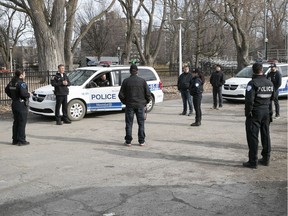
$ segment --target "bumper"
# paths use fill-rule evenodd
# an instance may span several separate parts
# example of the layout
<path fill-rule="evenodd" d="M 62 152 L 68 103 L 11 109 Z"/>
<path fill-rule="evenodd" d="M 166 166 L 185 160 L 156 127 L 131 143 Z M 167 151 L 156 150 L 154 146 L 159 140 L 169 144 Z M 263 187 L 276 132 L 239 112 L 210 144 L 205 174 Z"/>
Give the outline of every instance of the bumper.
<path fill-rule="evenodd" d="M 51 116 L 55 116 L 55 106 L 56 102 L 54 101 L 45 101 L 45 100 L 40 103 L 40 102 L 31 101 L 30 99 L 29 107 L 29 111 L 32 113 L 40 115 Z"/>
<path fill-rule="evenodd" d="M 231 91 L 223 90 L 222 91 L 222 96 L 224 99 L 233 100 L 237 100 L 244 101 L 245 99 L 245 94 L 246 90 L 237 90 L 237 89 L 232 91 L 230 90 Z"/>

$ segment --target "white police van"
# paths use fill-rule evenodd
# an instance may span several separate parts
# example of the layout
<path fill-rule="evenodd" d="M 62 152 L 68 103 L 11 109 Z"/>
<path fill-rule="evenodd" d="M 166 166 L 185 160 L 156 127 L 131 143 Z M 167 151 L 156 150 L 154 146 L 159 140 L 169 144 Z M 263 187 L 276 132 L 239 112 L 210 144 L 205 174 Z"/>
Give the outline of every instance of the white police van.
<path fill-rule="evenodd" d="M 224 85 L 222 87 L 222 95 L 224 99 L 229 100 L 245 100 L 246 87 L 248 83 L 252 78 L 252 65 L 246 67 L 241 70 L 232 78 L 226 80 Z M 288 64 L 286 63 L 276 63 L 277 69 L 279 70 L 282 75 L 282 83 L 279 89 L 279 97 L 288 95 Z M 264 63 L 263 65 L 263 69 L 266 75 L 270 70 L 271 63 Z"/>
<path fill-rule="evenodd" d="M 118 94 L 122 83 L 124 79 L 130 76 L 130 66 L 119 66 L 103 67 L 99 66 L 97 67 L 87 67 L 79 68 L 74 71 L 67 74 L 71 83 L 69 87 L 68 104 L 68 108 L 67 112 L 69 119 L 73 121 L 82 119 L 86 114 L 98 111 L 112 111 L 121 110 L 126 106 L 119 101 Z M 55 87 L 49 85 L 33 90 L 33 95 L 29 101 L 29 111 L 33 113 L 48 116 L 55 116 L 55 109 L 56 99 L 53 91 Z M 164 95 L 162 89 L 163 85 L 156 71 L 152 67 L 144 66 L 138 66 L 138 75 L 146 80 L 152 95 L 152 99 L 147 106 L 147 113 L 152 110 L 155 103 L 163 102 Z M 105 74 L 109 84 L 108 86 L 99 87 L 97 83 L 99 82 L 103 74 Z"/>

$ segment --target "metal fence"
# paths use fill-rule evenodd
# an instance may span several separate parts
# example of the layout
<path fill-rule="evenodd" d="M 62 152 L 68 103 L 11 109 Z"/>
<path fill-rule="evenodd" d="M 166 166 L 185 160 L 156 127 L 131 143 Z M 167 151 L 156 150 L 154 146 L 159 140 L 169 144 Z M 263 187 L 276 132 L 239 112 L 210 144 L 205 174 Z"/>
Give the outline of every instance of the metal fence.
<path fill-rule="evenodd" d="M 26 82 L 28 86 L 28 90 L 31 92 L 36 89 L 42 86 L 44 86 L 50 84 L 50 80 L 52 75 L 56 73 L 56 71 L 44 71 L 40 72 L 36 71 L 26 71 L 25 74 L 26 74 L 25 81 Z M 12 78 L 14 74 L 9 72 L 5 73 L 0 73 L 0 105 L 6 104 L 10 104 L 11 103 L 11 99 L 6 95 L 5 90 L 6 85 L 9 83 Z"/>

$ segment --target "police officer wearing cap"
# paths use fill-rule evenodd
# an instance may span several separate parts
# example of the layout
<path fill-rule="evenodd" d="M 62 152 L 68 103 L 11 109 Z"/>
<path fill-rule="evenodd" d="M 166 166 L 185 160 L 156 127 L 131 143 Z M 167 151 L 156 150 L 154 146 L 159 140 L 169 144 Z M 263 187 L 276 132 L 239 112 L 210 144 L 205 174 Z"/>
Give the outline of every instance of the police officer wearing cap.
<path fill-rule="evenodd" d="M 25 129 L 26 127 L 28 111 L 28 105 L 29 97 L 33 95 L 28 91 L 28 87 L 26 83 L 24 81 L 25 77 L 25 73 L 24 71 L 16 70 L 15 75 L 6 87 L 5 90 L 6 94 L 12 99 L 12 106 L 11 104 L 14 119 L 12 133 L 13 133 L 12 137 L 13 141 L 12 144 L 15 145 L 21 146 L 30 144 L 26 139 Z"/>
<path fill-rule="evenodd" d="M 253 168 L 257 168 L 258 163 L 267 166 L 269 165 L 271 147 L 269 127 L 272 116 L 272 112 L 270 104 L 273 99 L 273 90 L 274 88 L 272 82 L 266 78 L 263 72 L 263 67 L 261 63 L 256 63 L 252 65 L 253 73 L 252 80 L 247 84 L 245 100 L 246 131 L 246 135 L 249 149 L 249 161 L 242 164 L 244 167 Z M 259 129 L 261 134 L 261 142 L 263 148 L 261 153 L 262 159 L 258 160 L 257 154 L 258 150 L 258 141 Z"/>
<path fill-rule="evenodd" d="M 270 71 L 267 75 L 267 78 L 273 83 L 274 87 L 274 95 L 275 113 L 275 119 L 281 118 L 280 117 L 280 107 L 278 99 L 279 92 L 279 88 L 281 85 L 282 81 L 282 77 L 281 73 L 277 70 L 277 67 L 275 63 L 270 66 L 271 70 Z M 272 107 L 272 102 L 271 105 Z"/>

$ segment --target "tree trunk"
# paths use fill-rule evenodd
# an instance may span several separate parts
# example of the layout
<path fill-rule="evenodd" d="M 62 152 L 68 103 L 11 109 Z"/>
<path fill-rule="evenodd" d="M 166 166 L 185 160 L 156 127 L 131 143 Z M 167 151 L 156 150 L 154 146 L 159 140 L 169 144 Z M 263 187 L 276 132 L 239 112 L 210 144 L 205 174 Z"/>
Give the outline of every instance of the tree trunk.
<path fill-rule="evenodd" d="M 231 28 L 232 26 L 233 37 L 235 42 L 237 53 L 237 70 L 240 70 L 245 67 L 249 65 L 248 55 L 249 47 L 249 43 L 247 40 L 246 36 L 240 32 L 236 26 L 232 25 Z"/>
<path fill-rule="evenodd" d="M 43 10 L 43 1 L 28 0 L 31 9 L 29 14 L 31 18 L 37 44 L 38 53 L 38 57 L 39 71 L 45 71 L 47 70 L 52 71 L 56 71 L 59 64 L 64 64 L 64 16 L 65 0 L 60 0 L 54 1 L 53 8 L 51 14 L 51 19 L 49 20 L 45 10 Z"/>
<path fill-rule="evenodd" d="M 47 70 L 52 71 L 56 71 L 59 64 L 64 64 L 64 56 L 63 49 L 64 51 L 63 44 L 63 39 L 58 39 L 50 32 L 45 32 L 45 34 L 41 37 L 38 29 L 34 29 L 37 43 L 38 55 L 39 71 L 45 71 Z"/>

